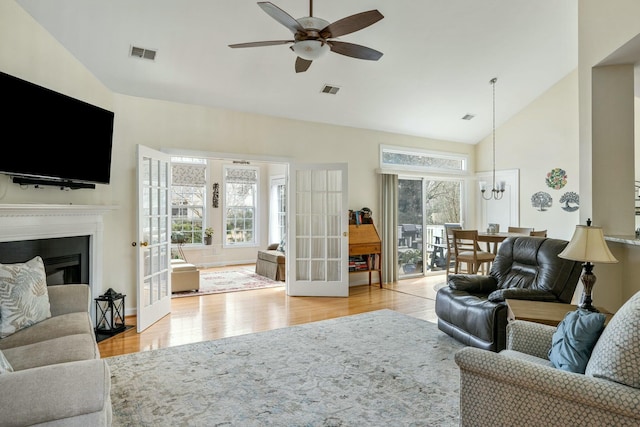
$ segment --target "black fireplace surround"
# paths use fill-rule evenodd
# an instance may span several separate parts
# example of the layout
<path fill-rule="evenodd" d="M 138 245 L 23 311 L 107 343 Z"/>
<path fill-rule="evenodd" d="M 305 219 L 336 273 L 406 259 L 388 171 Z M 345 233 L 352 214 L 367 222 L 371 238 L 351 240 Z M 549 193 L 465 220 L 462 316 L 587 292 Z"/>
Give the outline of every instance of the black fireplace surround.
<path fill-rule="evenodd" d="M 0 242 L 0 263 L 5 264 L 26 262 L 36 256 L 40 256 L 43 260 L 47 277 L 47 285 L 53 285 L 77 283 L 89 284 L 89 271 L 90 263 L 89 252 L 90 236 L 80 236 L 4 242 Z"/>

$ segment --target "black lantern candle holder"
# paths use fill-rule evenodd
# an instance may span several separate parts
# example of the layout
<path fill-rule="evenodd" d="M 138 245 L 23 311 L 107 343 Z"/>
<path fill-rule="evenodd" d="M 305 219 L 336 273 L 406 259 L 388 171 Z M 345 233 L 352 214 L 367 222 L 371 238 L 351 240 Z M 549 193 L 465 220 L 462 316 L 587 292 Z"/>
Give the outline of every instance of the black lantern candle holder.
<path fill-rule="evenodd" d="M 106 335 L 111 336 L 122 331 L 126 330 L 125 321 L 125 295 L 117 292 L 110 288 L 104 294 L 94 298 L 96 306 L 95 315 L 96 313 L 96 320 L 95 329 L 96 335 Z"/>

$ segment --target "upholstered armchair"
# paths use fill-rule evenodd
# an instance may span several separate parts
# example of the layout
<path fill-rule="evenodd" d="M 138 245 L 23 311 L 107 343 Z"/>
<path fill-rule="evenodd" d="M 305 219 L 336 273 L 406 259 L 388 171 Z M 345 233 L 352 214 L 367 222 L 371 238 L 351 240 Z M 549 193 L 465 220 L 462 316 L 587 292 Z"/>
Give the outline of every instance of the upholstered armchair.
<path fill-rule="evenodd" d="M 614 316 L 599 337 L 588 359 L 584 373 L 568 371 L 554 367 L 552 345 L 558 338 L 556 327 L 518 320 L 509 323 L 507 329 L 507 348 L 499 353 L 491 352 L 471 347 L 465 347 L 456 353 L 455 360 L 460 369 L 460 425 L 477 427 L 514 426 L 640 426 L 640 347 L 640 292 L 627 302 Z M 570 345 L 566 349 L 574 350 L 577 346 Z"/>
<path fill-rule="evenodd" d="M 568 242 L 564 240 L 525 236 L 506 238 L 500 246 L 489 275 L 467 274 L 449 274 L 448 279 L 448 286 L 439 289 L 436 296 L 435 308 L 439 329 L 467 345 L 497 352 L 506 347 L 507 306 L 505 299 L 521 299 L 553 302 L 570 303 L 579 279 L 582 267 L 579 262 L 564 259 L 556 256 L 564 249 Z"/>

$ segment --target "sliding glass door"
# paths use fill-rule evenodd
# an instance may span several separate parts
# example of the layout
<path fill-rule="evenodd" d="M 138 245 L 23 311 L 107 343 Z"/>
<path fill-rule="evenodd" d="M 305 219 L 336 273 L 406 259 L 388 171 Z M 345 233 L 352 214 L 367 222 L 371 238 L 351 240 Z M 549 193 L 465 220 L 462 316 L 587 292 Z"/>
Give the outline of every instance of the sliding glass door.
<path fill-rule="evenodd" d="M 399 278 L 405 278 L 419 276 L 433 272 L 444 271 L 446 266 L 446 237 L 444 233 L 444 223 L 460 223 L 461 213 L 462 180 L 437 179 L 411 176 L 398 178 L 398 258 Z"/>

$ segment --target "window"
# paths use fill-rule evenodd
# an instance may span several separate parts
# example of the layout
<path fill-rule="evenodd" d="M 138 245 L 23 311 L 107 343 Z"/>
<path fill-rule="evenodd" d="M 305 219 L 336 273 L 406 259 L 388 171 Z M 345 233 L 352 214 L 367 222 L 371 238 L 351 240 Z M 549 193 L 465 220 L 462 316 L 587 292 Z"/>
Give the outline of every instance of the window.
<path fill-rule="evenodd" d="M 181 157 L 172 157 L 171 161 L 172 175 L 171 200 L 172 212 L 172 232 L 171 239 L 172 243 L 203 244 L 203 224 L 205 216 L 206 174 L 206 159 Z"/>
<path fill-rule="evenodd" d="M 269 243 L 279 243 L 286 237 L 286 194 L 285 177 L 274 177 L 271 179 L 270 198 L 270 209 L 269 224 L 270 228 L 269 233 Z"/>
<path fill-rule="evenodd" d="M 416 171 L 426 171 L 444 173 L 457 173 L 466 172 L 468 167 L 467 156 L 453 153 L 449 153 L 429 151 L 410 148 L 395 147 L 380 145 L 380 167 L 384 169 L 396 169 Z"/>
<path fill-rule="evenodd" d="M 404 147 L 395 147 L 380 145 L 380 165 L 382 169 L 398 174 L 398 214 L 397 221 L 398 238 L 397 247 L 399 266 L 398 278 L 422 274 L 446 270 L 444 223 L 462 223 L 463 191 L 468 165 L 468 158 L 464 154 L 430 151 Z"/>
<path fill-rule="evenodd" d="M 256 244 L 257 231 L 255 218 L 257 218 L 259 172 L 258 168 L 249 166 L 226 165 L 223 172 L 224 186 L 225 208 L 224 213 L 225 235 L 225 244 L 230 246 Z"/>

